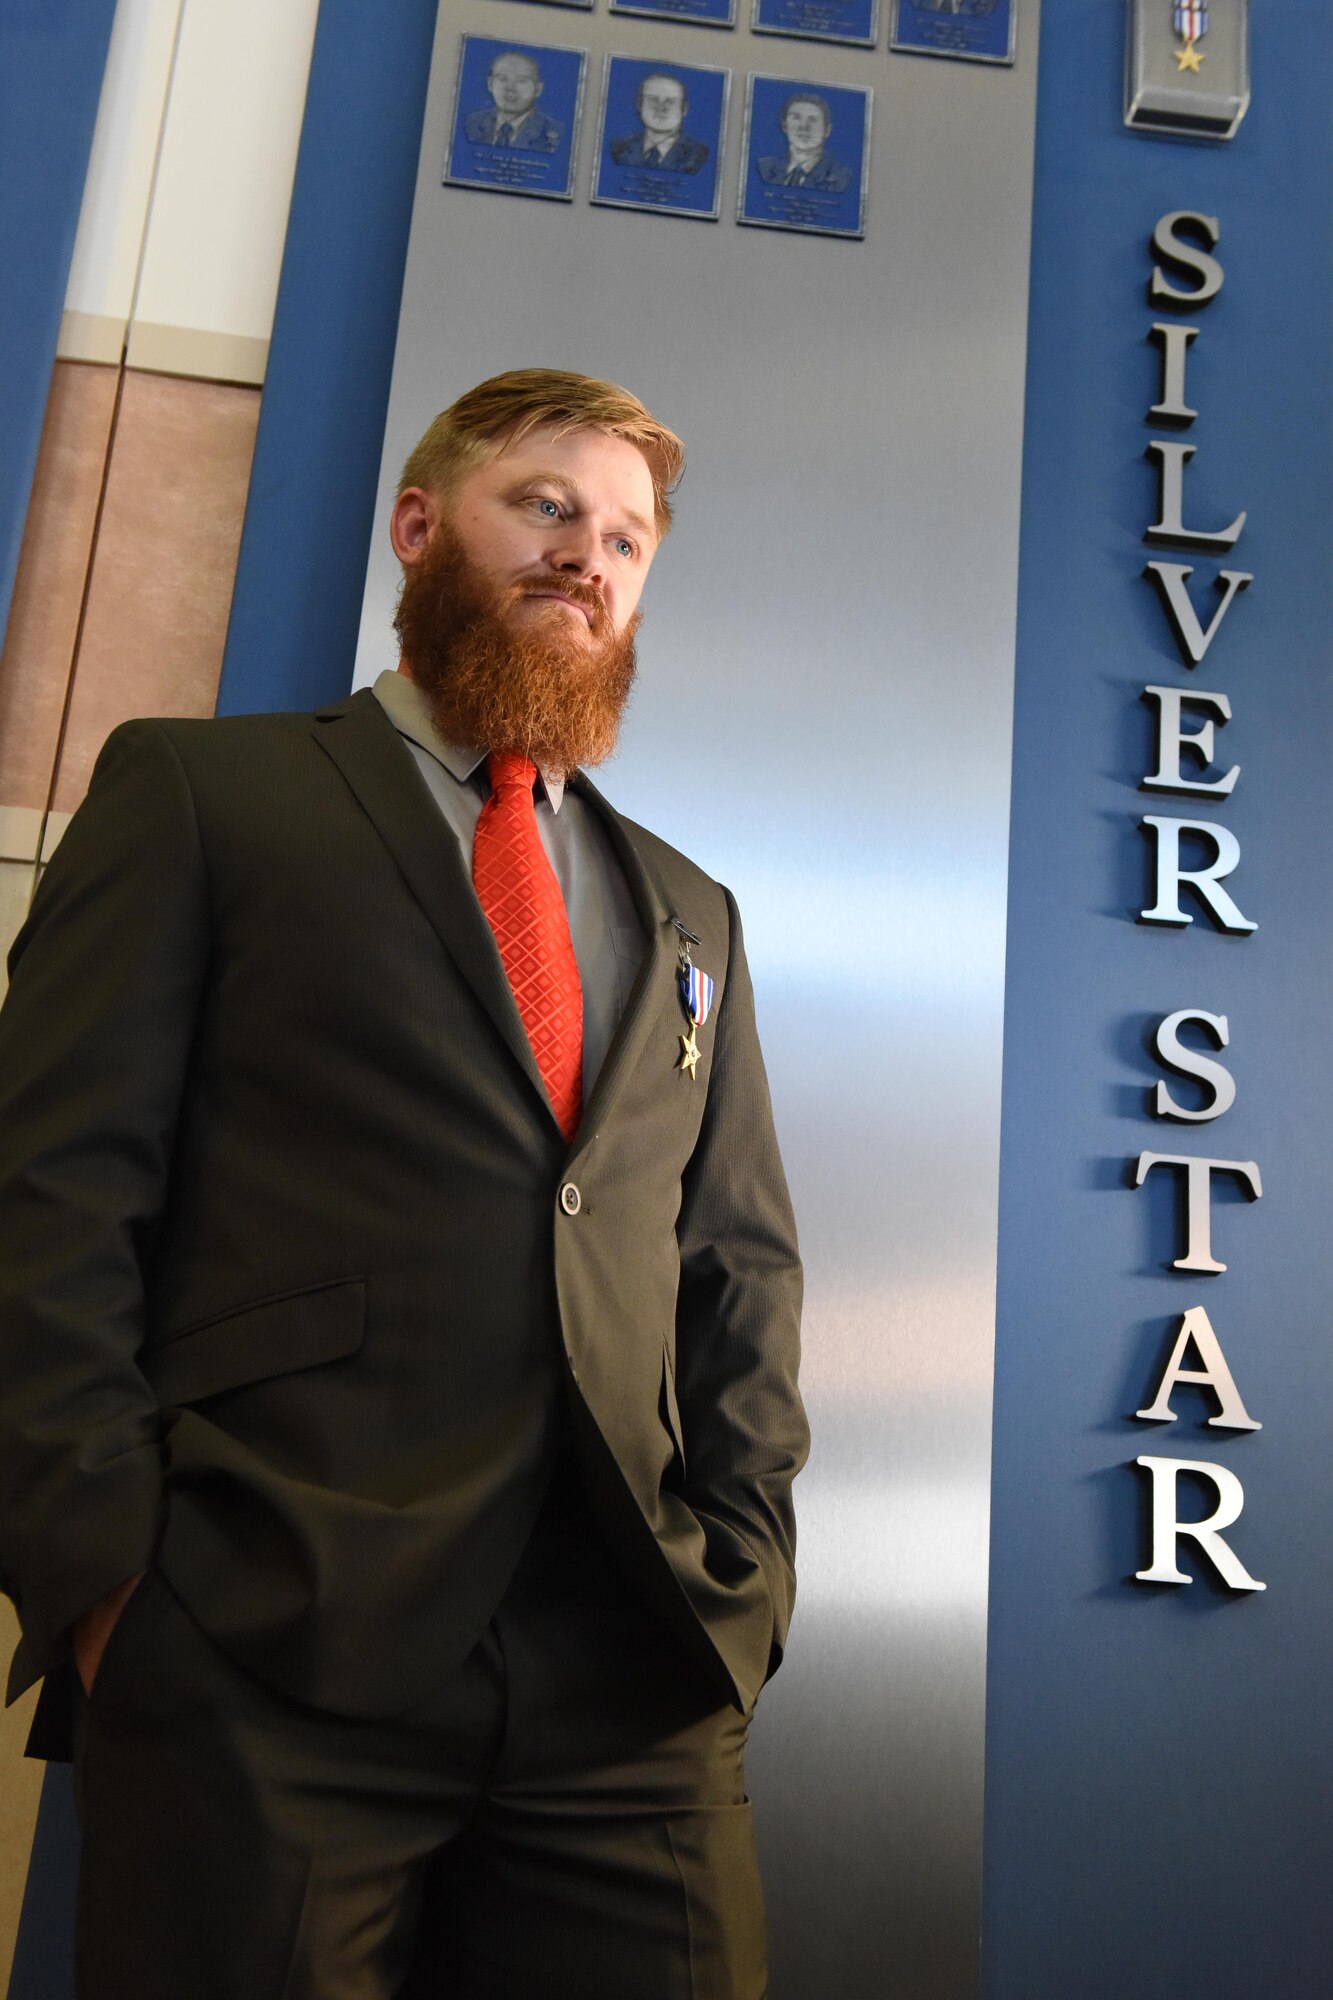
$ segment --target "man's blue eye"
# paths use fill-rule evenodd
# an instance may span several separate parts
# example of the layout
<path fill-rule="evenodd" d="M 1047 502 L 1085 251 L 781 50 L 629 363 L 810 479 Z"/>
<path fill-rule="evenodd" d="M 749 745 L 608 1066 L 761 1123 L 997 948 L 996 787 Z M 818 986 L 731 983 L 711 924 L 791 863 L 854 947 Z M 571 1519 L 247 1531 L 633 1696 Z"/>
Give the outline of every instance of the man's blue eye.
<path fill-rule="evenodd" d="M 627 559 L 633 556 L 634 551 L 633 546 L 626 538 L 618 538 L 616 545 L 618 551 Z"/>
<path fill-rule="evenodd" d="M 558 505 L 551 498 L 541 498 L 538 503 L 541 510 L 552 517 L 558 516 L 559 510 Z"/>

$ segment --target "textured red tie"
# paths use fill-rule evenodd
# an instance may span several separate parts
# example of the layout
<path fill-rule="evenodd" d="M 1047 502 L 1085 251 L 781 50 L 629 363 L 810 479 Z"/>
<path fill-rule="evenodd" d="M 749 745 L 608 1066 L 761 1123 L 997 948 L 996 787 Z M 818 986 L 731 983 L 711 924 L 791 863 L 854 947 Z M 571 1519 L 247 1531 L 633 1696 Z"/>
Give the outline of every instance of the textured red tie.
<path fill-rule="evenodd" d="M 566 1140 L 573 1137 L 581 1112 L 583 1017 L 581 986 L 562 893 L 538 833 L 533 796 L 536 767 L 517 753 L 496 752 L 487 759 L 491 791 L 480 815 L 474 839 L 473 880 L 480 902 L 493 932 L 519 1011 L 556 1116 Z"/>

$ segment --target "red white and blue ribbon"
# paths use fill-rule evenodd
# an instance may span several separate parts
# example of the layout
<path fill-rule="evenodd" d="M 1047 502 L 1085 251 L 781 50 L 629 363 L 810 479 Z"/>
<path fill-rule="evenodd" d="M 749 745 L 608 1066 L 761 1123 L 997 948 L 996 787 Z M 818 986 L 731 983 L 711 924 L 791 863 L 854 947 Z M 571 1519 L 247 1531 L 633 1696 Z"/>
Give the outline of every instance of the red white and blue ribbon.
<path fill-rule="evenodd" d="M 1208 30 L 1208 11 L 1207 0 L 1174 0 L 1174 31 L 1189 45 L 1202 38 Z"/>
<path fill-rule="evenodd" d="M 687 961 L 680 969 L 680 986 L 682 997 L 688 1016 L 695 1026 L 702 1026 L 706 1021 L 711 1007 L 714 989 L 714 980 L 710 975 Z"/>

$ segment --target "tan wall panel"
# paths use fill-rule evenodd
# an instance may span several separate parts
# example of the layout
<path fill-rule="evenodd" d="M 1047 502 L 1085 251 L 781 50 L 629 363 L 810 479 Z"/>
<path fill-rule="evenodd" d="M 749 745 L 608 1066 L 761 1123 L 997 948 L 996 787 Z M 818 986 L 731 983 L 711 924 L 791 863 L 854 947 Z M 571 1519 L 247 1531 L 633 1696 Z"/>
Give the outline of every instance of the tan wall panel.
<path fill-rule="evenodd" d="M 0 1992 L 7 1991 L 44 1765 L 23 1757 L 23 1748 L 37 1698 L 35 1689 L 10 1708 L 0 1712 Z M 17 1622 L 8 1600 L 0 1598 L 0 1662 L 7 1663 L 18 1636 Z M 0 865 L 0 886 L 8 871 Z"/>
<path fill-rule="evenodd" d="M 55 798 L 57 810 L 72 811 L 83 797 L 95 758 L 110 729 L 129 717 L 144 715 L 210 716 L 214 710 L 260 403 L 258 390 L 129 372 L 126 383 L 112 455 L 103 517 Z"/>
<path fill-rule="evenodd" d="M 210 715 L 215 702 L 258 414 L 259 391 L 131 373 L 126 377 L 58 781 L 56 827 L 83 795 L 95 755 L 110 728 L 130 715 L 155 713 Z M 5 988 L 3 961 L 30 901 L 34 872 L 30 859 L 3 858 L 20 834 L 30 837 L 23 853 L 33 854 L 52 778 L 114 402 L 116 371 L 63 361 L 55 370 L 5 652 L 0 658 L 0 998 Z M 44 1766 L 22 1757 L 36 1693 L 0 1713 L 0 1994 L 7 1989 Z M 18 1635 L 11 1605 L 0 1598 L 0 1665 L 7 1660 Z"/>
<path fill-rule="evenodd" d="M 160 325 L 136 318 L 130 333 L 127 361 L 135 368 L 241 385 L 262 385 L 266 372 L 269 341 L 265 338 Z"/>
<path fill-rule="evenodd" d="M 35 857 L 38 823 L 50 789 L 118 379 L 113 369 L 60 361 L 54 367 L 0 670 L 0 820 L 0 855 L 11 860 Z"/>
<path fill-rule="evenodd" d="M 26 916 L 34 884 L 35 868 L 30 862 L 0 859 L 0 1000 L 7 989 L 6 961 L 11 944 Z M 0 1651 L 0 1667 L 6 1656 Z M 5 1601 L 0 1599 L 0 1609 Z"/>

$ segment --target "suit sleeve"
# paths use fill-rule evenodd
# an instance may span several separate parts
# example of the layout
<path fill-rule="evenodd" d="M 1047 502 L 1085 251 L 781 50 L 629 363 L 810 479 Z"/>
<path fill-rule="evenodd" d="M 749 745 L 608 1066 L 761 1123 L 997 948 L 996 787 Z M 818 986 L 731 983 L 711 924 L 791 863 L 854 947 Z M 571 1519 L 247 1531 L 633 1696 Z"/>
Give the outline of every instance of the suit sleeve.
<path fill-rule="evenodd" d="M 10 957 L 11 986 L 0 1020 L 0 1580 L 17 1605 L 25 1636 L 12 1682 L 14 1693 L 46 1669 L 74 1617 L 121 1580 L 147 1566 L 159 1532 L 162 1502 L 159 1410 L 135 1359 L 145 1333 L 144 1269 L 165 1195 L 173 1136 L 208 950 L 206 878 L 190 791 L 169 734 L 157 723 L 135 722 L 115 730 L 102 751 L 90 790 L 48 868 Z"/>
<path fill-rule="evenodd" d="M 685 1497 L 712 1543 L 718 1529 L 736 1537 L 762 1567 L 774 1612 L 769 1673 L 781 1658 L 793 1602 L 795 1537 L 791 1484 L 807 1457 L 809 1434 L 797 1386 L 802 1279 L 792 1211 L 775 1135 L 737 909 L 727 893 L 731 940 L 727 979 L 716 1020 L 709 1093 L 700 1136 L 683 1180 L 678 1232 L 681 1269 L 677 1316 L 676 1388 L 689 1452 Z"/>

